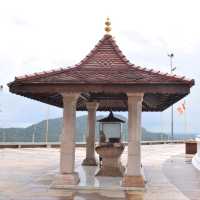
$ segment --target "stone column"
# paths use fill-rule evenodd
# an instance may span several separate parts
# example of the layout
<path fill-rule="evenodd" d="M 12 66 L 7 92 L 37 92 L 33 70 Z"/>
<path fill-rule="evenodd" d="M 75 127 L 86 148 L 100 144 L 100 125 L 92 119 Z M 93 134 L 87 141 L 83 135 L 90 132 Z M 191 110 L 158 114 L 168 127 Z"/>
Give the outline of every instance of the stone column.
<path fill-rule="evenodd" d="M 144 178 L 141 172 L 141 151 L 140 147 L 141 135 L 141 116 L 142 108 L 143 94 L 139 93 L 129 93 L 127 94 L 128 98 L 128 157 L 127 170 L 122 182 L 123 187 L 124 186 L 131 187 L 144 187 Z"/>
<path fill-rule="evenodd" d="M 98 107 L 98 103 L 94 102 L 87 102 L 86 107 L 87 105 L 88 113 L 88 127 L 86 141 L 86 157 L 83 161 L 82 165 L 92 166 L 96 166 L 97 164 L 95 157 L 95 138 L 96 120 L 96 110 Z"/>
<path fill-rule="evenodd" d="M 75 132 L 76 126 L 75 127 L 76 119 L 76 103 L 78 96 L 78 94 L 70 93 L 64 93 L 63 95 L 62 93 L 63 99 L 63 131 L 61 137 L 60 158 L 60 175 L 57 176 L 55 181 L 53 182 L 53 186 L 68 185 L 74 185 L 78 184 L 79 180 L 79 178 L 78 174 L 74 171 L 75 163 Z"/>

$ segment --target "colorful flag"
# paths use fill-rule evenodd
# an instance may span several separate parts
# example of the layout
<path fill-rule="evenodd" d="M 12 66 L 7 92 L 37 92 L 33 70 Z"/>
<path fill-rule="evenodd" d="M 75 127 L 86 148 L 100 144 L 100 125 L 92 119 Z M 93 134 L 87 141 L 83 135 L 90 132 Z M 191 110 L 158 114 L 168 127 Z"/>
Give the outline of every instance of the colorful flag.
<path fill-rule="evenodd" d="M 179 114 L 183 114 L 185 111 L 186 110 L 185 101 L 179 105 L 177 109 L 177 110 Z"/>

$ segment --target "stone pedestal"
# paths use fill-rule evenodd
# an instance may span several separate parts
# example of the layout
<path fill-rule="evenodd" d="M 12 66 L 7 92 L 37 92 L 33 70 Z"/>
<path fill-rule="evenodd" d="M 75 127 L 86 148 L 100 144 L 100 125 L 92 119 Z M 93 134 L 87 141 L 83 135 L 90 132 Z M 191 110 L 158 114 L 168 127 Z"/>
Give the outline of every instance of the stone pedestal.
<path fill-rule="evenodd" d="M 142 108 L 143 94 L 139 93 L 135 93 L 129 94 L 130 93 L 127 94 L 128 98 L 128 157 L 127 168 L 126 173 L 122 181 L 122 186 L 131 187 L 144 187 L 144 178 L 141 172 L 141 151 L 140 147 L 141 135 L 141 116 Z"/>
<path fill-rule="evenodd" d="M 100 145 L 96 147 L 96 151 L 102 159 L 102 166 L 96 174 L 96 176 L 107 176 L 118 177 L 122 177 L 124 174 L 125 168 L 122 166 L 120 158 L 122 153 L 124 149 L 124 145 L 120 144 L 116 146 L 115 144 L 103 144 L 105 145 Z"/>
<path fill-rule="evenodd" d="M 87 102 L 86 104 L 88 111 L 88 128 L 86 140 L 86 158 L 83 160 L 82 165 L 89 166 L 97 166 L 97 162 L 95 158 L 95 138 L 96 120 L 96 110 L 98 106 L 98 103 L 92 102 Z"/>
<path fill-rule="evenodd" d="M 200 137 L 199 135 L 196 139 L 197 143 L 197 152 L 193 158 L 192 161 L 193 166 L 197 168 L 199 171 L 200 169 Z"/>
<path fill-rule="evenodd" d="M 63 104 L 64 108 L 63 113 L 63 131 L 61 137 L 60 158 L 60 175 L 57 176 L 54 182 L 54 184 L 61 184 L 74 185 L 78 184 L 79 180 L 78 174 L 74 171 L 75 161 L 75 132 L 76 112 L 76 103 L 78 96 L 78 94 L 62 94 L 63 96 Z"/>

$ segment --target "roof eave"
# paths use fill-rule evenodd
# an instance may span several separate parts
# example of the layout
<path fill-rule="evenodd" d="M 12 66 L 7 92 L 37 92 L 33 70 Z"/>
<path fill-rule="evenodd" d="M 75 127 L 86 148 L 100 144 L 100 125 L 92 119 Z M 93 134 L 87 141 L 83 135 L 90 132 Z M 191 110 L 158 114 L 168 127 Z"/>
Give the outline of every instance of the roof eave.
<path fill-rule="evenodd" d="M 103 83 L 101 82 L 91 82 L 87 81 L 73 82 L 53 82 L 46 82 L 28 81 L 24 81 L 16 80 L 7 84 L 9 87 L 15 84 L 18 85 L 53 85 L 88 85 L 123 85 L 144 85 L 148 84 L 155 85 L 190 85 L 191 87 L 195 85 L 195 80 L 193 79 L 189 80 L 180 80 L 180 82 L 147 82 L 149 83 L 143 82 L 108 82 L 104 81 Z"/>

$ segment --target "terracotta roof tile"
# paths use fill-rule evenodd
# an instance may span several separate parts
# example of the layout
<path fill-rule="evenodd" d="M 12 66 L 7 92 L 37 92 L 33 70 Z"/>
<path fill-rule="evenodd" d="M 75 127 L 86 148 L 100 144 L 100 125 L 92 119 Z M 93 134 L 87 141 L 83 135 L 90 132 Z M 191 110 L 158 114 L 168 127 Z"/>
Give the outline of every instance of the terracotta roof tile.
<path fill-rule="evenodd" d="M 190 80 L 185 78 L 184 76 L 180 77 L 176 75 L 172 75 L 167 73 L 162 73 L 159 71 L 155 71 L 152 69 L 148 69 L 140 67 L 130 63 L 128 59 L 124 56 L 122 52 L 117 45 L 113 38 L 109 35 L 105 35 L 88 55 L 78 64 L 72 67 L 56 69 L 55 70 L 47 71 L 42 72 L 24 76 L 16 77 L 16 81 L 25 82 L 50 83 L 70 83 L 82 84 L 87 83 L 96 84 L 100 83 L 119 84 L 133 84 L 156 83 L 160 84 L 165 83 L 186 83 L 192 85 L 194 84 L 194 80 Z"/>

